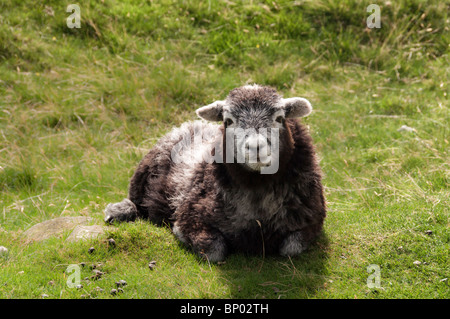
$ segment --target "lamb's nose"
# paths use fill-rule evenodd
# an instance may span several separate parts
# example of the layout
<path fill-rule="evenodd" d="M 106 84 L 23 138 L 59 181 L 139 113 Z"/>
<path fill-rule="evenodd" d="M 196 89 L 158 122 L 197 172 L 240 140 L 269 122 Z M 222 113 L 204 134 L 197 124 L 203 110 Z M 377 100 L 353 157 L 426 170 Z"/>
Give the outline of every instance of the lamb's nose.
<path fill-rule="evenodd" d="M 257 153 L 259 152 L 260 144 L 259 140 L 257 136 L 251 136 L 253 137 L 249 137 L 246 142 L 246 148 L 249 152 L 253 153 Z"/>
<path fill-rule="evenodd" d="M 246 140 L 245 144 L 246 150 L 247 151 L 251 158 L 255 158 L 258 162 L 259 161 L 263 158 L 267 157 L 270 153 L 268 142 L 265 136 L 261 134 L 256 134 L 249 136 Z"/>

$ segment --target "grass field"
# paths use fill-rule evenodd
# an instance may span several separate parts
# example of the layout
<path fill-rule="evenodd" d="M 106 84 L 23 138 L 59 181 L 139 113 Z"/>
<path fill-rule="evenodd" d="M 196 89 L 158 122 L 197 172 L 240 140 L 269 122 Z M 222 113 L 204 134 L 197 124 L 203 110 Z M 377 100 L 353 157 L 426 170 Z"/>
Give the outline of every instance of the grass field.
<path fill-rule="evenodd" d="M 87 298 L 450 298 L 449 140 L 449 4 L 444 1 L 373 1 L 381 7 L 381 28 L 366 28 L 368 1 L 355 0 L 339 1 L 170 1 L 132 0 L 78 1 L 81 11 L 81 28 L 69 29 L 66 24 L 68 1 L 5 0 L 0 3 L 0 246 L 8 247 L 8 253 L 0 256 L 0 298 Z M 309 99 L 315 111 L 302 121 L 310 128 L 323 168 L 328 211 L 324 232 L 318 243 L 298 258 L 233 255 L 222 265 L 207 264 L 177 242 L 169 230 L 141 222 L 111 226 L 107 234 L 96 240 L 74 243 L 64 242 L 68 234 L 39 243 L 27 243 L 21 233 L 34 224 L 60 216 L 89 216 L 101 225 L 105 204 L 126 198 L 129 179 L 141 158 L 166 131 L 184 121 L 195 119 L 194 109 L 225 97 L 230 89 L 253 82 L 274 86 L 286 97 L 301 96 Z M 103 279 L 82 281 L 82 290 L 66 286 L 68 264 L 102 264 Z M 368 288 L 369 265 L 379 265 L 381 288 Z M 122 279 L 129 283 L 119 295 L 108 294 L 115 282 Z M 82 268 L 81 278 L 92 276 L 89 266 Z M 111 249 L 105 240 L 113 237 L 118 245 Z M 147 266 L 151 259 L 158 263 L 152 272 Z M 398 131 L 403 124 L 415 130 Z M 87 253 L 90 246 L 97 248 L 93 254 Z"/>

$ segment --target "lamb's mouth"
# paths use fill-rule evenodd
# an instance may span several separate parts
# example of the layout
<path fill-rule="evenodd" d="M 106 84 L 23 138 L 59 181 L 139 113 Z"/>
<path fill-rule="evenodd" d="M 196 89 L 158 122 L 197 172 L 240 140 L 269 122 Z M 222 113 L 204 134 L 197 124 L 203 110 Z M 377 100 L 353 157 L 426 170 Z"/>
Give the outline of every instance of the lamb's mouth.
<path fill-rule="evenodd" d="M 265 167 L 269 167 L 271 166 L 271 162 L 269 159 L 269 162 L 247 162 L 243 163 L 243 166 L 249 170 L 254 171 L 261 171 L 261 168 Z"/>

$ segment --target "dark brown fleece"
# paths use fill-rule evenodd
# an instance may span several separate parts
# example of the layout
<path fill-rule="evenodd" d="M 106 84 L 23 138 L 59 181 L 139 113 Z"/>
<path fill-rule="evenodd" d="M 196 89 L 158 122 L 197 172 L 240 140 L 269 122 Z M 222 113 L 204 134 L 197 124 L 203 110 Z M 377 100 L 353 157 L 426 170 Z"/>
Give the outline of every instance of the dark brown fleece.
<path fill-rule="evenodd" d="M 286 119 L 284 132 L 280 138 L 281 151 L 279 171 L 273 175 L 264 175 L 246 170 L 239 164 L 204 163 L 198 164 L 191 182 L 192 186 L 188 195 L 182 204 L 174 209 L 170 208 L 169 201 L 175 188 L 176 181 L 172 180 L 171 169 L 174 164 L 170 161 L 170 150 L 153 149 L 140 163 L 130 183 L 129 198 L 138 207 L 140 216 L 159 224 L 166 222 L 172 225 L 176 222 L 187 244 L 193 246 L 197 252 L 208 251 L 216 241 L 223 241 L 228 249 L 252 253 L 275 253 L 284 239 L 289 234 L 300 231 L 305 244 L 310 243 L 320 233 L 326 213 L 326 209 L 321 180 L 321 172 L 316 159 L 311 137 L 307 131 L 297 120 Z M 256 209 L 267 192 L 281 192 L 289 185 L 283 201 L 286 214 L 269 220 L 264 220 L 265 212 L 260 211 L 261 219 L 256 219 L 244 230 L 235 231 L 231 228 L 230 216 L 224 213 L 224 193 L 236 189 L 249 195 Z"/>

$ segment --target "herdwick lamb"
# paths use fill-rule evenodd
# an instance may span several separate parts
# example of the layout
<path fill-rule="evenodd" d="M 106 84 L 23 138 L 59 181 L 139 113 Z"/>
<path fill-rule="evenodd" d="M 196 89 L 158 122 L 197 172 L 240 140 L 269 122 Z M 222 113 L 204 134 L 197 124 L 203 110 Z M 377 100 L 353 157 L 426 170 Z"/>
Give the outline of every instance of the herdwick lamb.
<path fill-rule="evenodd" d="M 118 203 L 108 205 L 105 210 L 105 222 L 131 221 L 141 217 L 159 225 L 168 224 L 177 238 L 210 262 L 223 261 L 228 254 L 233 251 L 257 254 L 279 253 L 283 256 L 294 256 L 302 253 L 321 232 L 326 213 L 326 207 L 321 180 L 321 173 L 310 136 L 307 130 L 296 118 L 308 116 L 313 108 L 305 98 L 283 98 L 271 87 L 255 85 L 248 85 L 232 90 L 226 99 L 197 109 L 196 114 L 204 120 L 184 123 L 160 139 L 139 164 L 130 182 L 128 198 Z"/>

